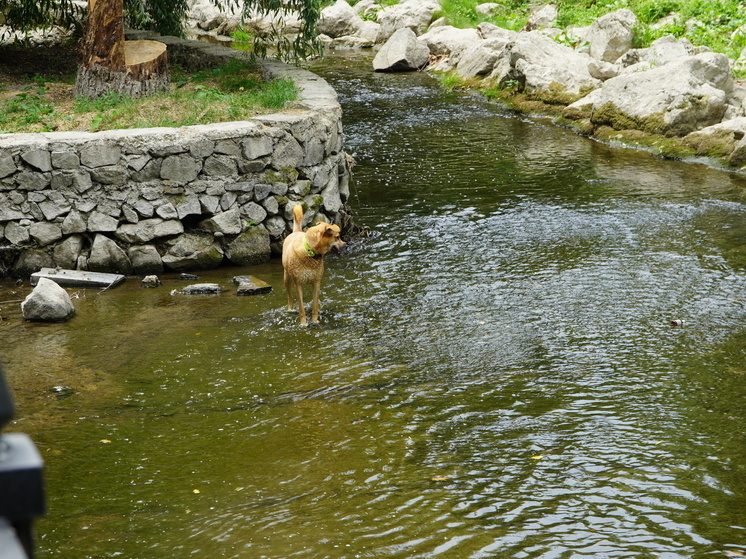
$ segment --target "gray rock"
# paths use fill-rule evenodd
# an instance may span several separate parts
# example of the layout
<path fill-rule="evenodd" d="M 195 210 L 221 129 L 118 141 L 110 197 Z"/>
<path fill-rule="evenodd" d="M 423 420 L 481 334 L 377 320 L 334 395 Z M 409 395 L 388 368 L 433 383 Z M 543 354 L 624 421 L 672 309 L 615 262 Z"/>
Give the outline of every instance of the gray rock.
<path fill-rule="evenodd" d="M 167 156 L 163 161 L 160 170 L 160 177 L 165 180 L 169 180 L 179 184 L 185 184 L 195 180 L 202 170 L 202 162 L 186 154 Z"/>
<path fill-rule="evenodd" d="M 479 34 L 477 29 L 461 29 L 451 26 L 440 26 L 431 29 L 426 33 L 421 36 L 417 39 L 428 47 L 430 54 L 438 56 L 441 55 L 451 55 L 475 44 L 482 38 Z"/>
<path fill-rule="evenodd" d="M 67 235 L 78 233 L 83 233 L 87 231 L 87 222 L 78 210 L 72 210 L 65 218 L 62 224 L 62 234 Z"/>
<path fill-rule="evenodd" d="M 527 24 L 524 30 L 528 31 L 552 27 L 558 18 L 558 10 L 553 4 L 547 4 L 530 14 Z"/>
<path fill-rule="evenodd" d="M 31 191 L 44 190 L 50 183 L 50 175 L 37 173 L 36 172 L 22 171 L 15 175 L 15 179 L 19 189 L 24 190 Z"/>
<path fill-rule="evenodd" d="M 3 178 L 12 174 L 16 172 L 17 168 L 15 164 L 12 156 L 8 155 L 2 155 L 0 158 L 0 178 Z"/>
<path fill-rule="evenodd" d="M 81 254 L 84 240 L 81 235 L 71 235 L 55 246 L 53 252 L 54 262 L 56 266 L 65 269 L 75 269 L 77 264 L 78 259 Z"/>
<path fill-rule="evenodd" d="M 62 238 L 62 232 L 60 226 L 53 223 L 45 222 L 34 222 L 29 228 L 29 236 L 40 246 L 45 246 L 54 242 Z"/>
<path fill-rule="evenodd" d="M 117 230 L 118 224 L 118 220 L 108 215 L 98 211 L 94 211 L 89 215 L 87 229 L 91 232 L 113 232 Z"/>
<path fill-rule="evenodd" d="M 70 204 L 65 201 L 61 204 L 56 203 L 49 200 L 39 202 L 39 207 L 47 221 L 54 221 L 57 217 L 65 215 L 71 210 Z"/>
<path fill-rule="evenodd" d="M 47 249 L 29 248 L 22 250 L 12 269 L 11 276 L 25 278 L 45 267 L 51 267 L 53 264 L 53 258 Z"/>
<path fill-rule="evenodd" d="M 503 39 L 488 39 L 479 42 L 464 50 L 460 56 L 456 68 L 457 75 L 466 78 L 489 75 L 492 71 L 497 60 L 500 54 L 510 41 Z"/>
<path fill-rule="evenodd" d="M 220 198 L 217 196 L 208 195 L 204 195 L 199 197 L 200 209 L 201 207 L 201 213 L 213 214 L 217 212 L 220 206 Z"/>
<path fill-rule="evenodd" d="M 273 241 L 276 241 L 284 238 L 286 232 L 289 228 L 288 224 L 284 217 L 280 216 L 274 216 L 267 219 L 264 223 L 264 225 Z"/>
<path fill-rule="evenodd" d="M 51 162 L 54 169 L 73 170 L 80 168 L 80 159 L 76 152 L 69 151 L 51 151 Z"/>
<path fill-rule="evenodd" d="M 554 96 L 560 95 L 577 96 L 598 87 L 602 83 L 591 76 L 588 70 L 590 58 L 587 54 L 579 53 L 568 47 L 560 44 L 534 31 L 516 35 L 501 52 L 495 63 L 491 78 L 497 80 L 501 87 L 507 87 L 514 83 L 520 90 L 530 93 L 543 93 Z M 563 99 L 559 101 L 572 101 L 572 99 Z"/>
<path fill-rule="evenodd" d="M 200 203 L 200 198 L 196 195 L 188 195 L 176 204 L 176 210 L 179 219 L 183 219 L 188 216 L 193 215 L 199 215 L 203 212 Z"/>
<path fill-rule="evenodd" d="M 201 222 L 198 227 L 214 233 L 221 233 L 224 235 L 238 235 L 243 229 L 240 210 L 237 207 L 217 214 L 212 217 Z"/>
<path fill-rule="evenodd" d="M 36 170 L 43 172 L 47 172 L 52 170 L 51 156 L 49 151 L 40 149 L 32 149 L 21 154 L 21 159 Z"/>
<path fill-rule="evenodd" d="M 683 135 L 720 122 L 725 112 L 728 98 L 734 87 L 728 59 L 724 54 L 704 53 L 643 72 L 624 74 L 606 81 L 602 87 L 569 106 L 567 111 L 591 111 L 591 120 L 598 124 L 607 124 L 615 127 L 640 129 L 650 133 Z"/>
<path fill-rule="evenodd" d="M 157 275 L 147 275 L 142 279 L 141 286 L 144 288 L 153 288 L 161 286 L 162 284 L 160 280 Z"/>
<path fill-rule="evenodd" d="M 94 168 L 114 165 L 118 164 L 121 156 L 121 150 L 118 146 L 105 143 L 88 143 L 81 151 L 80 160 L 83 165 L 89 168 Z"/>
<path fill-rule="evenodd" d="M 205 161 L 203 171 L 205 175 L 225 177 L 233 176 L 237 174 L 237 164 L 235 160 L 228 156 L 224 155 L 210 155 Z"/>
<path fill-rule="evenodd" d="M 267 211 L 260 205 L 254 202 L 247 203 L 241 209 L 241 214 L 246 221 L 250 224 L 258 224 L 263 223 L 267 215 Z"/>
<path fill-rule="evenodd" d="M 355 35 L 359 30 L 363 24 L 363 20 L 345 0 L 337 0 L 335 3 L 322 9 L 317 26 L 318 33 L 327 35 L 333 38 Z"/>
<path fill-rule="evenodd" d="M 253 265 L 269 261 L 271 255 L 269 231 L 261 228 L 255 227 L 245 231 L 228 244 L 225 251 L 226 258 L 233 264 L 244 266 Z"/>
<path fill-rule="evenodd" d="M 417 40 L 416 34 L 407 26 L 395 32 L 377 53 L 373 61 L 374 70 L 379 71 L 400 72 L 417 70 L 424 67 L 429 59 L 430 52 L 427 46 Z"/>
<path fill-rule="evenodd" d="M 67 292 L 55 282 L 47 278 L 40 278 L 37 284 L 33 290 L 20 305 L 25 319 L 31 321 L 54 322 L 63 322 L 71 318 L 75 313 L 75 309 Z"/>
<path fill-rule="evenodd" d="M 155 211 L 154 205 L 146 200 L 139 200 L 134 204 L 134 208 L 138 213 L 138 214 L 144 218 L 149 218 L 153 216 Z"/>
<path fill-rule="evenodd" d="M 7 223 L 4 231 L 5 237 L 11 244 L 19 246 L 28 243 L 30 239 L 29 228 L 21 225 L 18 222 L 12 221 Z"/>
<path fill-rule="evenodd" d="M 179 272 L 193 270 L 213 269 L 219 266 L 223 259 L 223 252 L 219 245 L 215 243 L 211 234 L 210 236 L 187 233 L 168 243 L 168 249 L 163 258 L 164 266 L 168 269 Z"/>
<path fill-rule="evenodd" d="M 186 295 L 203 294 L 219 294 L 223 291 L 219 284 L 215 283 L 201 283 L 199 284 L 194 284 L 186 286 L 182 289 L 181 293 Z"/>
<path fill-rule="evenodd" d="M 132 246 L 128 248 L 127 253 L 132 265 L 133 273 L 138 274 L 155 274 L 162 273 L 164 269 L 163 263 L 160 255 L 155 246 L 147 244 L 143 245 Z"/>
<path fill-rule="evenodd" d="M 605 15 L 595 20 L 589 27 L 585 39 L 590 42 L 590 56 L 594 58 L 608 62 L 614 62 L 631 48 L 632 40 L 634 35 L 633 29 L 637 22 L 636 16 L 629 10 L 625 8 Z"/>
<path fill-rule="evenodd" d="M 215 150 L 215 143 L 210 140 L 206 139 L 200 139 L 190 145 L 189 150 L 190 155 L 196 159 L 203 159 L 211 155 Z"/>
<path fill-rule="evenodd" d="M 143 244 L 162 237 L 168 237 L 182 234 L 184 231 L 183 224 L 178 220 L 169 220 L 165 221 L 159 218 L 148 219 L 142 220 L 135 224 L 122 224 L 116 230 L 116 237 L 127 243 L 134 244 Z"/>
<path fill-rule="evenodd" d="M 179 217 L 176 208 L 169 202 L 159 205 L 156 209 L 156 214 L 160 217 L 164 219 L 176 219 Z"/>
<path fill-rule="evenodd" d="M 254 160 L 272 153 L 273 149 L 273 144 L 272 139 L 266 136 L 255 136 L 246 138 L 241 143 L 241 147 L 244 157 L 248 160 Z"/>
<path fill-rule="evenodd" d="M 93 181 L 109 185 L 122 186 L 127 182 L 128 176 L 127 170 L 122 165 L 110 165 L 108 166 L 101 166 L 91 169 L 90 176 Z"/>
<path fill-rule="evenodd" d="M 275 169 L 280 170 L 287 168 L 294 168 L 300 166 L 304 158 L 304 151 L 296 139 L 289 135 L 285 135 L 276 143 L 271 159 L 272 165 Z"/>
<path fill-rule="evenodd" d="M 397 31 L 404 28 L 408 28 L 418 35 L 423 34 L 428 28 L 433 20 L 433 15 L 440 9 L 440 5 L 435 2 L 424 0 L 407 0 L 391 6 L 386 7 L 379 12 L 377 18 L 378 22 L 381 26 L 379 33 L 379 41 L 386 41 Z"/>
<path fill-rule="evenodd" d="M 74 172 L 72 175 L 72 184 L 76 191 L 80 194 L 87 192 L 92 186 L 92 181 L 89 173 L 84 171 Z"/>
<path fill-rule="evenodd" d="M 132 274 L 132 265 L 125 251 L 112 240 L 101 234 L 97 234 L 94 239 L 90 255 L 88 259 L 88 269 L 92 271 L 127 274 Z"/>

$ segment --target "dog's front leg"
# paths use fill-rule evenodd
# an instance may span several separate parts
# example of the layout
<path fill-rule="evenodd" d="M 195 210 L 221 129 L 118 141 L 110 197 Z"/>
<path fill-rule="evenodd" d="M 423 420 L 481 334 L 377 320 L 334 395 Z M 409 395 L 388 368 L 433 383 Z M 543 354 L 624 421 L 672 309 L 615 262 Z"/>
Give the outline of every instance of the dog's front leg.
<path fill-rule="evenodd" d="M 313 292 L 312 313 L 311 322 L 315 324 L 319 323 L 319 303 L 321 282 L 320 281 L 313 284 Z"/>
<path fill-rule="evenodd" d="M 307 326 L 307 321 L 306 314 L 303 301 L 303 296 L 302 285 L 297 280 L 295 283 L 296 291 L 296 295 L 298 304 L 300 320 L 300 324 L 303 326 Z"/>

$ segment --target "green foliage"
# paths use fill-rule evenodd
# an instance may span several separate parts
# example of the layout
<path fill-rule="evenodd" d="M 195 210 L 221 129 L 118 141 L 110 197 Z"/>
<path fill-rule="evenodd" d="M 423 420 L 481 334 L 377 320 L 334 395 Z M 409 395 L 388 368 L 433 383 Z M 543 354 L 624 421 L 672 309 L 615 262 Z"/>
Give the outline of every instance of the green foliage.
<path fill-rule="evenodd" d="M 266 57 L 271 48 L 274 56 L 287 61 L 293 61 L 304 60 L 322 55 L 323 47 L 317 38 L 316 25 L 319 19 L 322 6 L 322 0 L 244 0 L 243 5 L 244 14 L 272 15 L 281 14 L 286 10 L 297 12 L 301 23 L 298 33 L 292 38 L 281 33 L 283 26 L 281 17 L 276 32 L 267 36 L 255 36 L 253 44 L 253 53 L 259 57 Z M 240 5 L 238 0 L 212 0 L 218 5 Z"/>
<path fill-rule="evenodd" d="M 236 29 L 235 31 L 231 32 L 230 36 L 233 41 L 237 43 L 250 43 L 253 39 L 253 35 L 249 32 L 244 29 Z"/>
<path fill-rule="evenodd" d="M 132 28 L 152 30 L 162 35 L 183 36 L 183 23 L 188 7 L 187 0 L 124 0 L 124 11 L 126 21 Z"/>
<path fill-rule="evenodd" d="M 66 28 L 79 27 L 79 22 L 82 16 L 83 10 L 71 0 L 0 0 L 0 14 L 4 17 L 6 25 L 13 29 L 23 31 L 38 28 L 47 28 L 57 24 Z"/>

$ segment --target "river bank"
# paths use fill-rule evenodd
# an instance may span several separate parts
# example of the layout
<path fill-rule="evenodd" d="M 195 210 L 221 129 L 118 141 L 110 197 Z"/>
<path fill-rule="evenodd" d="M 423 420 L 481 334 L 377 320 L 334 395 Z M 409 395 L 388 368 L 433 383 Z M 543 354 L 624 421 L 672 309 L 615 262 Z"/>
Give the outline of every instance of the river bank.
<path fill-rule="evenodd" d="M 431 55 L 425 70 L 439 75 L 448 88 L 460 87 L 479 91 L 523 113 L 551 116 L 557 124 L 574 128 L 577 132 L 614 145 L 640 147 L 665 158 L 694 159 L 735 171 L 746 163 L 746 144 L 742 141 L 746 131 L 745 87 L 732 74 L 745 64 L 685 39 L 666 34 L 644 46 L 639 45 L 637 16 L 625 7 L 604 15 L 584 27 L 557 28 L 558 10 L 550 4 L 536 8 L 520 32 L 484 21 L 473 28 L 457 28 L 449 24 L 448 17 L 436 19 L 441 5 L 424 0 L 411 0 L 390 6 L 374 7 L 375 23 L 369 16 L 370 3 L 359 2 L 353 6 L 341 0 L 323 10 L 319 29 L 330 48 L 370 47 L 388 49 L 399 29 L 408 28 L 414 32 L 407 45 L 399 47 L 405 58 L 420 45 L 426 45 Z M 423 62 L 396 62 L 383 70 L 413 70 L 422 67 Z"/>

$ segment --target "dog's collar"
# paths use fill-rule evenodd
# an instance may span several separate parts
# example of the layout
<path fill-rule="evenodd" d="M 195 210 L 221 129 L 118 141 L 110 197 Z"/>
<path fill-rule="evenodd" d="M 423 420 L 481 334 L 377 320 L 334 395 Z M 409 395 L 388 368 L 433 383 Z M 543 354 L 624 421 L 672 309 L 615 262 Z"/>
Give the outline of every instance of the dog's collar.
<path fill-rule="evenodd" d="M 320 254 L 317 254 L 310 246 L 305 238 L 304 239 L 304 248 L 309 257 L 314 259 L 318 259 L 322 257 L 324 255 Z"/>

